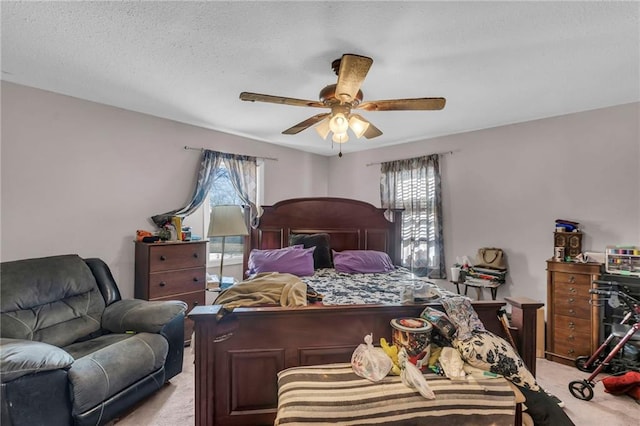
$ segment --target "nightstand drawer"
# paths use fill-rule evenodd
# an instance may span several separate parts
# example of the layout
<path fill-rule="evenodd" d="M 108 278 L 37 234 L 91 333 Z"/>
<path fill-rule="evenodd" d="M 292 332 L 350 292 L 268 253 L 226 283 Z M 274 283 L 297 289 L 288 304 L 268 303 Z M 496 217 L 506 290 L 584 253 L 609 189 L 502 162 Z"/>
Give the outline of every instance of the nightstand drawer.
<path fill-rule="evenodd" d="M 585 332 L 590 335 L 591 326 L 590 319 L 577 318 L 561 315 L 554 315 L 554 322 L 555 330 L 556 334 L 564 330 L 568 332 Z"/>
<path fill-rule="evenodd" d="M 554 280 L 555 284 L 575 284 L 579 286 L 585 286 L 590 287 L 591 283 L 591 276 L 584 274 L 576 273 L 556 272 L 554 275 Z"/>
<path fill-rule="evenodd" d="M 590 300 L 590 295 L 589 291 L 590 287 L 589 285 L 585 285 L 571 284 L 566 282 L 562 282 L 554 281 L 553 285 L 553 289 L 554 297 L 560 297 L 579 298 L 582 300 Z"/>
<path fill-rule="evenodd" d="M 573 341 L 575 342 L 566 341 L 556 342 L 554 349 L 554 353 L 563 356 L 576 359 L 575 358 L 579 356 L 587 356 L 591 355 L 590 346 L 590 340 L 588 336 L 580 341 Z"/>
<path fill-rule="evenodd" d="M 195 291 L 200 291 L 204 290 L 206 282 L 205 281 L 206 269 L 203 267 L 198 268 L 179 270 L 174 271 L 153 273 L 149 275 L 149 298 L 154 299 L 181 293 L 187 293 Z"/>
<path fill-rule="evenodd" d="M 554 314 L 564 316 L 579 318 L 589 320 L 591 317 L 591 306 L 588 298 L 584 298 L 568 296 L 556 298 L 554 300 Z M 588 323 L 587 329 L 591 326 Z"/>
<path fill-rule="evenodd" d="M 149 248 L 149 272 L 155 272 L 179 269 L 193 268 L 206 265 L 206 244 L 194 244 L 166 245 L 158 244 Z"/>

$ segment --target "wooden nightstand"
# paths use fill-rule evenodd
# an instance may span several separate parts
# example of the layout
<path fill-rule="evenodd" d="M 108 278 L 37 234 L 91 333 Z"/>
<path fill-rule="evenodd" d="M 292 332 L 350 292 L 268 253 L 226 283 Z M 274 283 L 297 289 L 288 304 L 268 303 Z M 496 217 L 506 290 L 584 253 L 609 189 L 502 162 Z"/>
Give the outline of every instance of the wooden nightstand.
<path fill-rule="evenodd" d="M 207 241 L 195 241 L 191 242 L 180 242 L 148 243 L 136 242 L 135 251 L 135 298 L 150 300 L 181 300 L 188 304 L 187 313 L 196 306 L 205 304 Z M 185 317 L 185 345 L 190 343 L 193 326 L 193 322 Z"/>

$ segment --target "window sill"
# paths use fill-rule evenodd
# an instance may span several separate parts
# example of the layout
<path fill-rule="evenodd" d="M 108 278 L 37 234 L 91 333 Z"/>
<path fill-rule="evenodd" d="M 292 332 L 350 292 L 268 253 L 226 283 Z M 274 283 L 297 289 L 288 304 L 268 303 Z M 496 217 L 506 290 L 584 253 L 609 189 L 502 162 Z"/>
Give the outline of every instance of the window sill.
<path fill-rule="evenodd" d="M 242 257 L 237 257 L 235 258 L 225 258 L 224 261 L 224 265 L 240 265 L 244 262 Z M 210 254 L 209 256 L 208 263 L 208 267 L 215 267 L 215 266 L 219 267 L 220 265 L 220 259 Z"/>

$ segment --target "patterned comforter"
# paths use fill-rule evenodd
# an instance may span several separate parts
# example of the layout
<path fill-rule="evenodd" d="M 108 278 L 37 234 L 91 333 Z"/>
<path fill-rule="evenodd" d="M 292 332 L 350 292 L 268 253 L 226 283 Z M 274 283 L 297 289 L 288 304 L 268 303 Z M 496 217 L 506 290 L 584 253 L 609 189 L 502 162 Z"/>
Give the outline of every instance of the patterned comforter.
<path fill-rule="evenodd" d="M 401 304 L 401 290 L 405 285 L 413 286 L 415 297 L 427 300 L 435 300 L 440 297 L 455 296 L 452 292 L 445 290 L 430 282 L 415 276 L 407 268 L 398 268 L 392 272 L 384 273 L 352 274 L 340 273 L 333 269 L 318 269 L 313 276 L 300 278 L 308 285 L 320 294 L 324 295 L 323 304 L 328 305 L 373 304 Z"/>

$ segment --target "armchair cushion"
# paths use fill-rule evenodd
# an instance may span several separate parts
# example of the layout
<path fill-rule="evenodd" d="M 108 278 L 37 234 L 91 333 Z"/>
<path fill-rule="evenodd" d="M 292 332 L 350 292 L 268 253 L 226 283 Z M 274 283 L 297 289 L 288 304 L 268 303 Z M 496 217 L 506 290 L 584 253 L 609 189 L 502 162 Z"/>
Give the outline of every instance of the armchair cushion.
<path fill-rule="evenodd" d="M 119 300 L 105 308 L 102 318 L 102 327 L 107 330 L 114 333 L 142 332 L 159 333 L 165 324 L 169 323 L 172 319 L 186 311 L 187 307 L 186 303 L 179 301 L 148 301 L 135 299 Z"/>
<path fill-rule="evenodd" d="M 71 387 L 74 414 L 80 414 L 107 400 L 118 392 L 137 382 L 162 367 L 165 361 L 168 350 L 168 343 L 160 334 L 139 333 L 104 347 L 78 359 L 73 363 L 69 371 L 69 379 Z"/>
<path fill-rule="evenodd" d="M 25 375 L 52 370 L 68 368 L 74 361 L 73 357 L 64 350 L 46 343 L 6 338 L 0 338 L 0 345 L 0 378 L 2 383 L 9 382 Z"/>
<path fill-rule="evenodd" d="M 0 286 L 0 304 L 2 337 L 40 341 L 61 347 L 100 331 L 101 316 L 105 308 L 105 302 L 98 288 L 95 278 L 87 264 L 78 255 L 63 255 L 34 259 L 21 260 L 2 263 L 2 286 Z"/>

